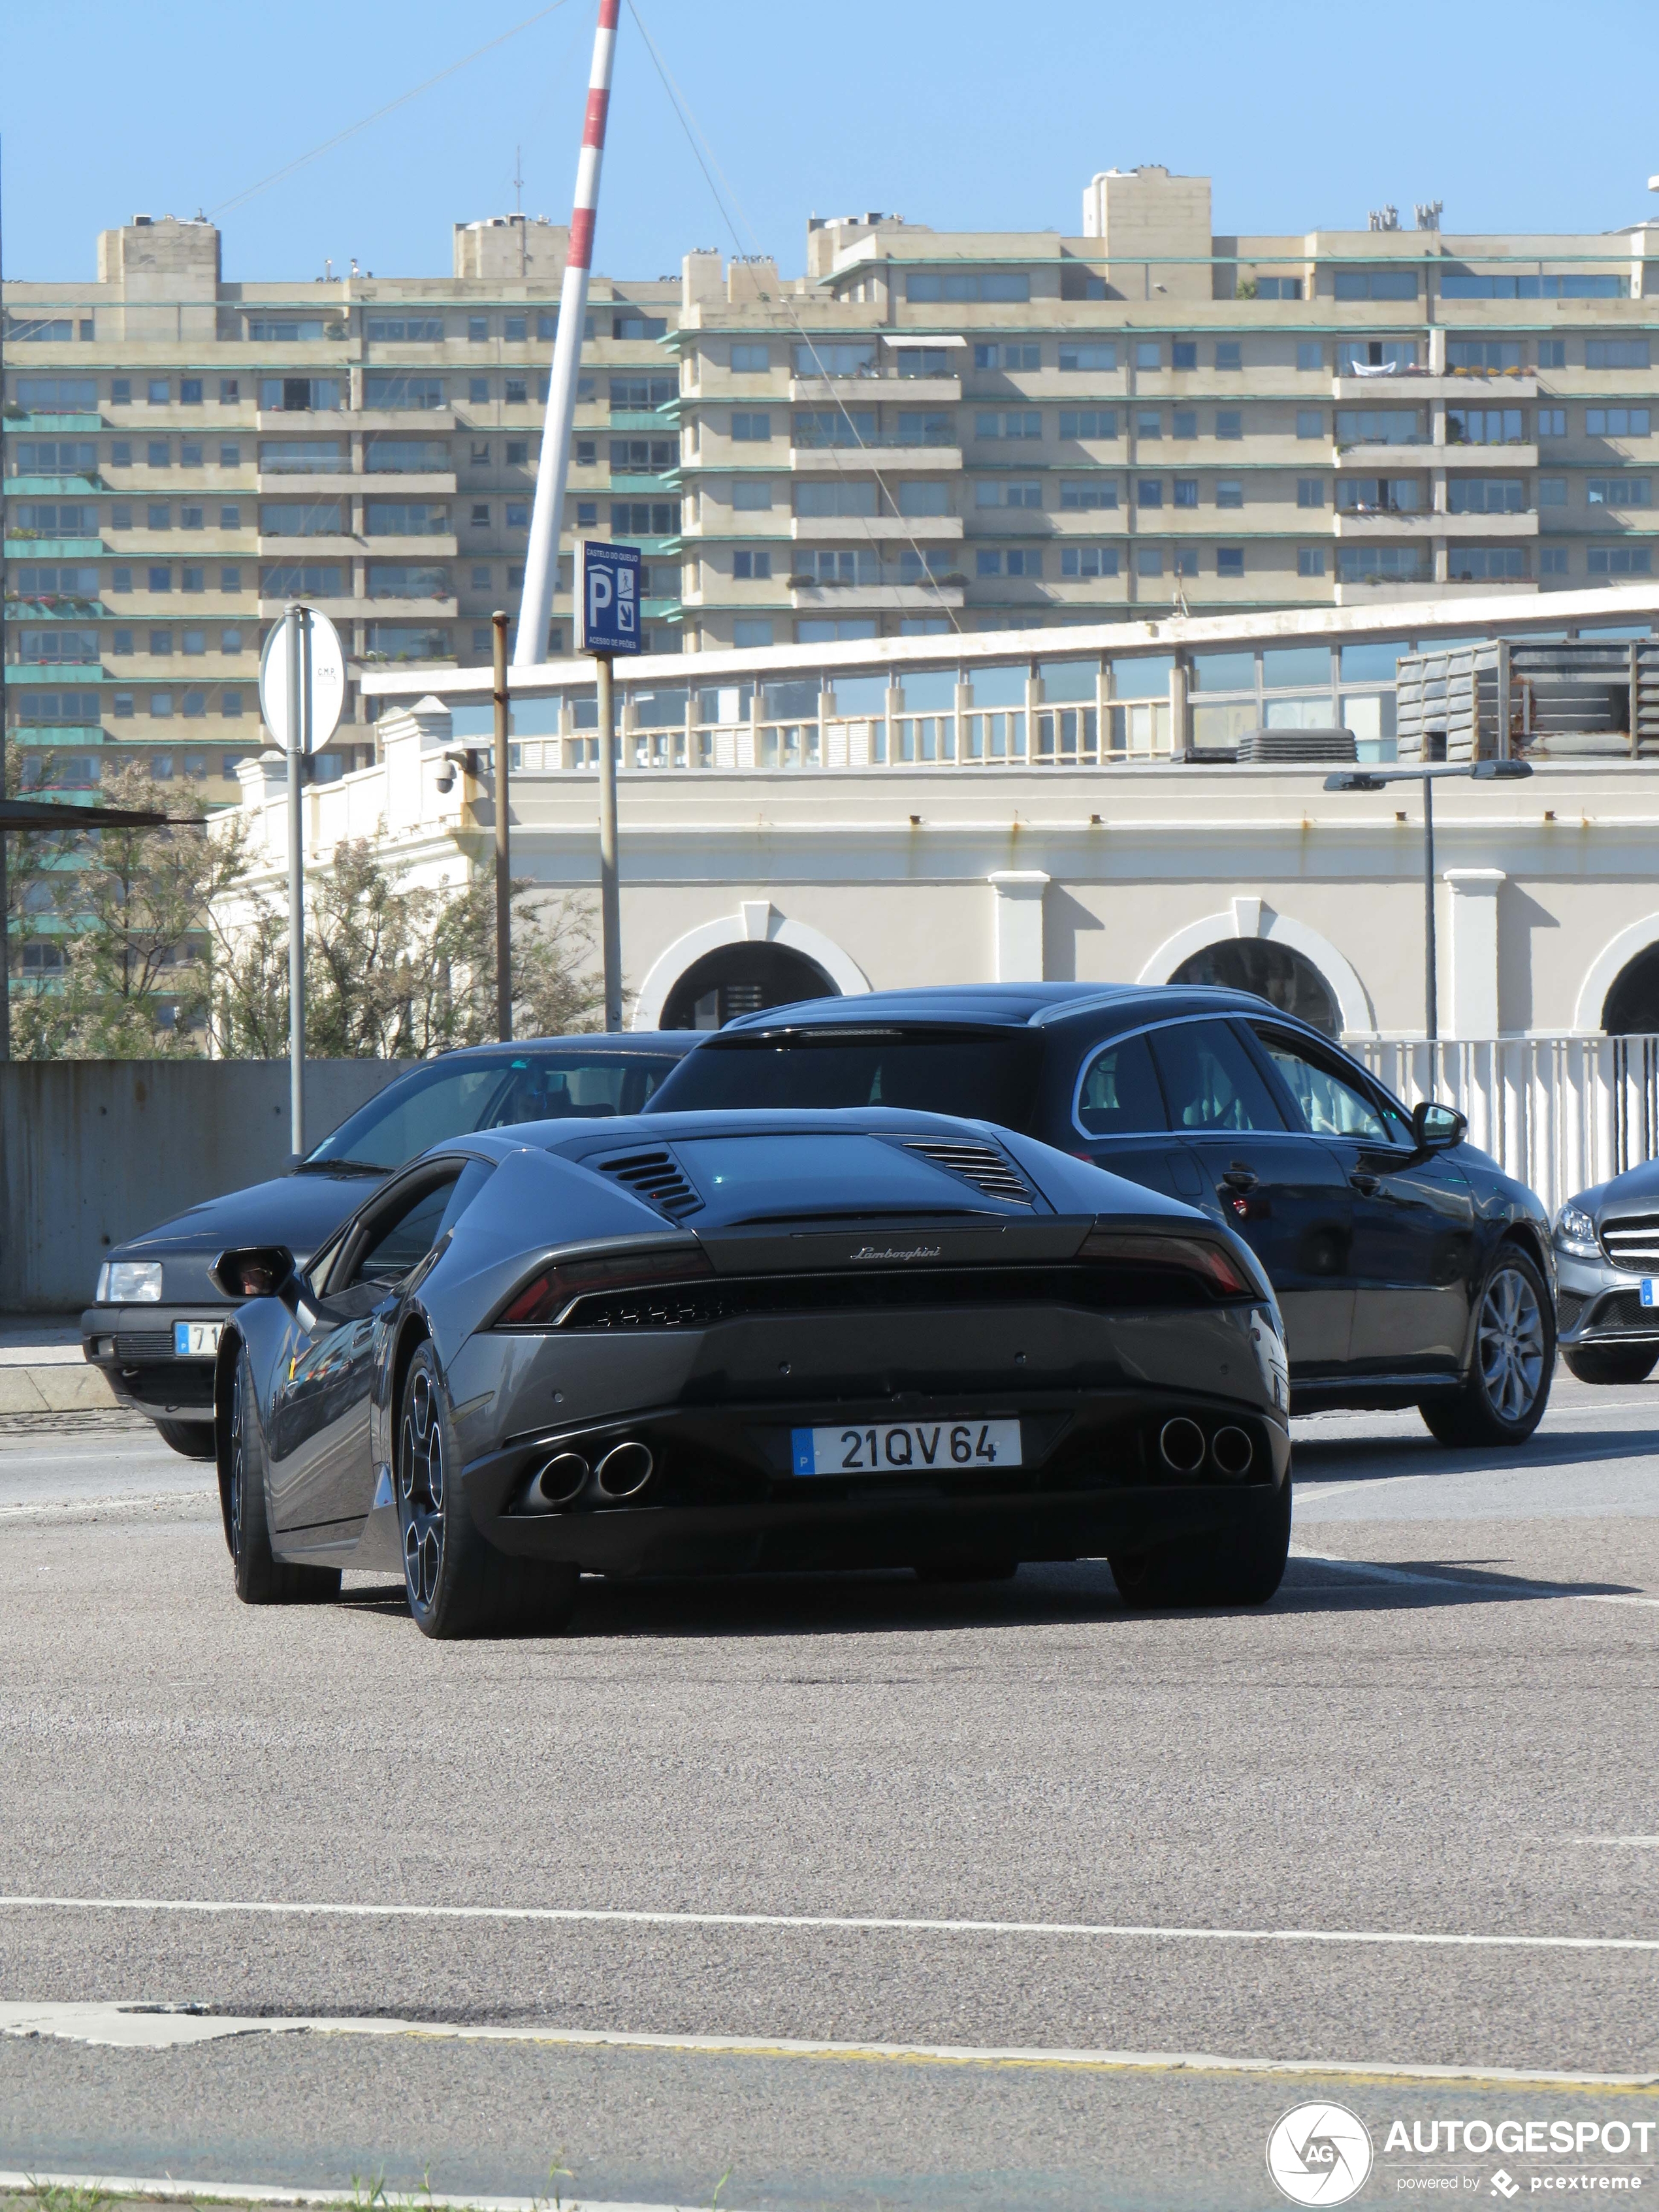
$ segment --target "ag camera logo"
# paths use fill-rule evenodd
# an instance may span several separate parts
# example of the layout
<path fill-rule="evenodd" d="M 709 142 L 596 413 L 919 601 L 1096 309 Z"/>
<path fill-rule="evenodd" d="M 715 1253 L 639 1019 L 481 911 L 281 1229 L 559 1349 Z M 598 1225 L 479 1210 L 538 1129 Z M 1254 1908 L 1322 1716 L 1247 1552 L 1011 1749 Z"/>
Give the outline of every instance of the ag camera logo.
<path fill-rule="evenodd" d="M 1267 2171 L 1277 2189 L 1292 2203 L 1304 2206 L 1334 2206 L 1347 2203 L 1364 2186 L 1373 2164 L 1373 2147 L 1364 2123 L 1346 2107 L 1325 2102 L 1312 2102 L 1295 2107 L 1279 2120 L 1269 2137 L 1267 2150 Z"/>

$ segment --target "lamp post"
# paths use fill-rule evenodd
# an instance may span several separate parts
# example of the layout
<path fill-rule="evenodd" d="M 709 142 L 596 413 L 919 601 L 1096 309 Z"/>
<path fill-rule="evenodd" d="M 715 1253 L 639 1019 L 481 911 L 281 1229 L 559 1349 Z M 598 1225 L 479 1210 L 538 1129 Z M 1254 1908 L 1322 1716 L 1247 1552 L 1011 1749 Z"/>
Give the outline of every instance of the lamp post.
<path fill-rule="evenodd" d="M 1421 781 L 1424 814 L 1424 850 L 1425 1036 L 1431 1047 L 1437 1042 L 1437 948 L 1435 899 L 1435 867 L 1432 788 L 1435 781 L 1453 776 L 1481 781 L 1525 780 L 1534 773 L 1528 762 L 1506 757 L 1461 764 L 1341 771 L 1327 776 L 1323 787 L 1329 792 L 1376 792 L 1396 782 Z"/>

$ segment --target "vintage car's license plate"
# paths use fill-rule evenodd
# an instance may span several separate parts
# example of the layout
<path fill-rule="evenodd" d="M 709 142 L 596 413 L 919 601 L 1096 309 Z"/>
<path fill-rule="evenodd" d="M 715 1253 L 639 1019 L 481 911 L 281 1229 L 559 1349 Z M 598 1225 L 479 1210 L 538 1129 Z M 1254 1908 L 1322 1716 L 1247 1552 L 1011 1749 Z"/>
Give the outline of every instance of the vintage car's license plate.
<path fill-rule="evenodd" d="M 803 1428 L 792 1431 L 793 1470 L 797 1476 L 939 1471 L 969 1472 L 1022 1466 L 1021 1429 L 1018 1420 L 967 1420 Z"/>
<path fill-rule="evenodd" d="M 219 1322 L 179 1322 L 173 1324 L 173 1352 L 177 1358 L 211 1356 L 216 1352 L 223 1324 Z"/>

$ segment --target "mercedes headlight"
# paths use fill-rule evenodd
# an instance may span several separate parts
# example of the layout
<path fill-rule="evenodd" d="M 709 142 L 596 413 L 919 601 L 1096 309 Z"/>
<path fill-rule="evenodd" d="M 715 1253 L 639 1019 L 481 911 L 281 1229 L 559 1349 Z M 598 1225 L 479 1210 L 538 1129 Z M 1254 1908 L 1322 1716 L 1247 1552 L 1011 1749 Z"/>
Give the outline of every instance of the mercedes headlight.
<path fill-rule="evenodd" d="M 162 1297 L 162 1267 L 159 1262 L 105 1262 L 100 1271 L 95 1297 L 97 1304 L 159 1303 Z"/>
<path fill-rule="evenodd" d="M 1560 1209 L 1555 1223 L 1554 1239 L 1558 1249 L 1571 1255 L 1594 1258 L 1601 1257 L 1594 1220 L 1581 1206 L 1569 1203 Z"/>

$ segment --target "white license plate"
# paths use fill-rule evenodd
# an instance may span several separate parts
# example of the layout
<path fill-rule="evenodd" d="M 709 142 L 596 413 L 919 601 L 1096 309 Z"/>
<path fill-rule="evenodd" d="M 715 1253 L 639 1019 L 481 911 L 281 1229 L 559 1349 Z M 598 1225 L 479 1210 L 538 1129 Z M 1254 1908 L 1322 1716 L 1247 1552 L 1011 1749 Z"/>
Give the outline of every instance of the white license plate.
<path fill-rule="evenodd" d="M 792 1431 L 793 1472 L 799 1476 L 939 1471 L 965 1472 L 1022 1466 L 1021 1427 L 1018 1420 L 965 1420 L 930 1423 L 805 1428 Z"/>
<path fill-rule="evenodd" d="M 217 1322 L 179 1322 L 173 1324 L 173 1350 L 175 1357 L 183 1358 L 212 1356 L 216 1353 L 223 1324 Z"/>
<path fill-rule="evenodd" d="M 1643 1278 L 1640 1285 L 1640 1304 L 1644 1310 L 1653 1308 L 1656 1304 L 1656 1278 Z"/>

